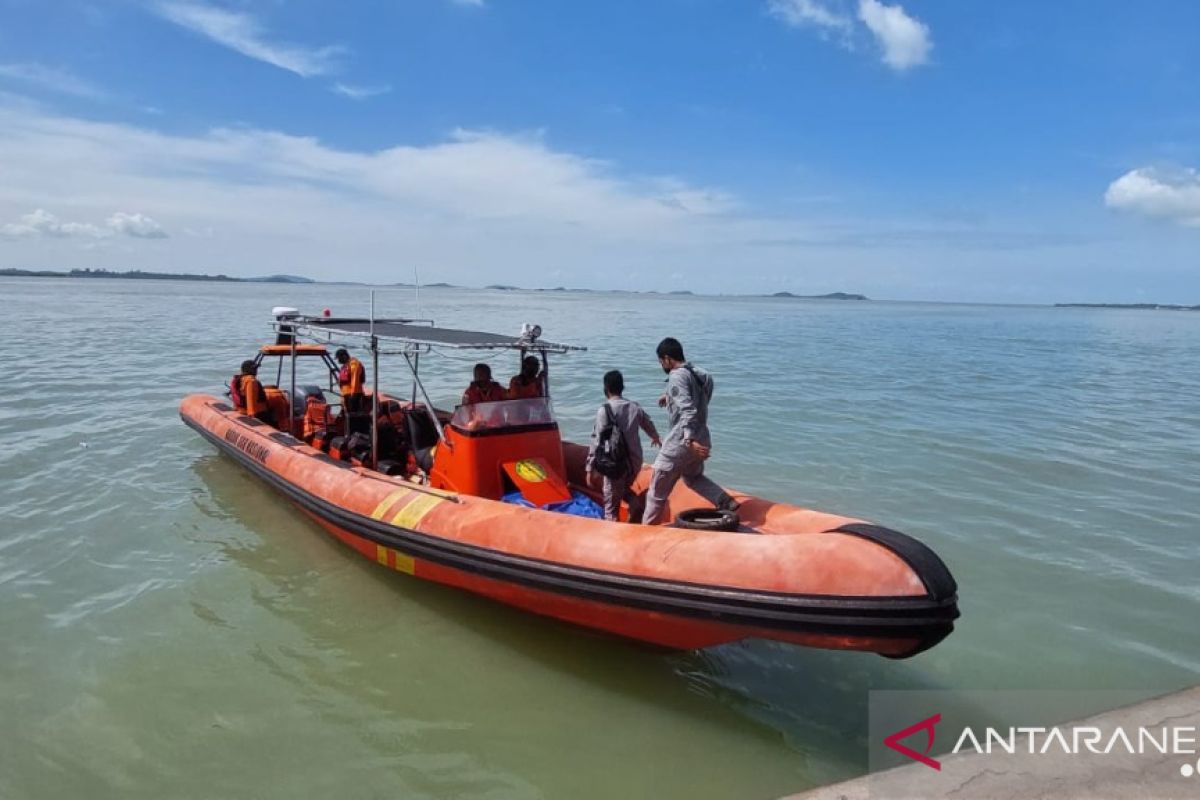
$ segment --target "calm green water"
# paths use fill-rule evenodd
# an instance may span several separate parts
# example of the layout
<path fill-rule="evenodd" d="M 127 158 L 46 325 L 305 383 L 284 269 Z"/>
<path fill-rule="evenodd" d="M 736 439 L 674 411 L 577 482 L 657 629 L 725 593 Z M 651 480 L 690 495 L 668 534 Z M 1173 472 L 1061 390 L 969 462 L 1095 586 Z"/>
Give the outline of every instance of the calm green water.
<path fill-rule="evenodd" d="M 1200 525 L 1200 314 L 996 307 L 425 290 L 420 311 L 444 324 L 515 332 L 523 321 L 540 322 L 550 338 L 589 344 L 591 351 L 554 364 L 556 407 L 568 436 L 587 435 L 603 369 L 623 367 L 631 396 L 651 404 L 662 382 L 651 349 L 664 334 L 681 337 L 691 357 L 716 374 L 714 474 L 728 484 L 801 504 L 873 519 L 924 539 L 946 559 L 960 582 L 963 617 L 957 631 L 935 650 L 907 662 L 749 642 L 693 654 L 666 654 L 588 634 L 386 571 L 350 553 L 179 423 L 176 404 L 189 391 L 214 391 L 265 336 L 272 304 L 365 314 L 368 293 L 362 288 L 201 285 L 165 282 L 4 280 L 0 295 L 8 320 L 0 351 L 6 370 L 0 417 L 0 798 L 422 797 L 441 798 L 773 797 L 864 770 L 867 691 L 873 688 L 1113 688 L 1164 691 L 1195 683 L 1200 672 L 1200 588 L 1196 579 Z M 426 364 L 435 401 L 458 396 L 470 365 L 462 359 Z M 409 292 L 380 296 L 382 313 L 414 314 Z"/>

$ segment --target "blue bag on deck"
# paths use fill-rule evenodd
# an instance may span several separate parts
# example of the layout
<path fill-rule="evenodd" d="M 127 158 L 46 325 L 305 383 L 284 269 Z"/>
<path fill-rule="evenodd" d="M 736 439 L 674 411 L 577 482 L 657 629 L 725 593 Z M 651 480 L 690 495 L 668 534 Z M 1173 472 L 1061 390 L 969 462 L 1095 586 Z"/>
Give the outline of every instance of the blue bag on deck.
<path fill-rule="evenodd" d="M 603 511 L 601 507 L 585 494 L 577 491 L 572 491 L 572 500 L 558 503 L 551 503 L 541 509 L 545 510 L 588 518 L 603 519 Z M 502 497 L 503 502 L 531 508 L 538 508 L 518 491 L 507 494 Z"/>

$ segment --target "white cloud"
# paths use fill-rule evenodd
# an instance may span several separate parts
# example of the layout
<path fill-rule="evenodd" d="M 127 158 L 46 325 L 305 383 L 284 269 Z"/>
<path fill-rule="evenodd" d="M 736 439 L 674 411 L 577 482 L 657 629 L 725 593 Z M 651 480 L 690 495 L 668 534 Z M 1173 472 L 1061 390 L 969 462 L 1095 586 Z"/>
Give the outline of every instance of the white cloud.
<path fill-rule="evenodd" d="M 771 14 L 794 27 L 812 27 L 825 34 L 836 32 L 845 37 L 849 37 L 854 23 L 850 17 L 817 0 L 769 0 L 768 9 Z"/>
<path fill-rule="evenodd" d="M 56 216 L 38 208 L 34 212 L 23 215 L 17 223 L 11 223 L 0 226 L 0 234 L 11 237 L 44 237 L 63 238 L 77 236 L 99 238 L 105 235 L 104 231 L 96 226 L 85 223 L 65 223 Z"/>
<path fill-rule="evenodd" d="M 335 46 L 315 48 L 269 42 L 265 40 L 261 24 L 251 15 L 197 2 L 162 2 L 155 7 L 158 14 L 169 21 L 195 32 L 244 55 L 305 77 L 327 74 L 335 70 L 337 57 L 343 49 Z"/>
<path fill-rule="evenodd" d="M 50 90 L 57 93 L 92 99 L 100 99 L 105 96 L 102 91 L 76 76 L 68 71 L 35 63 L 13 63 L 0 65 L 0 77 L 9 80 Z"/>
<path fill-rule="evenodd" d="M 0 264 L 47 269 L 100 267 L 248 275 L 287 272 L 321 279 L 396 282 L 419 266 L 423 280 L 475 285 L 502 283 L 532 286 L 563 285 L 661 290 L 685 287 L 705 291 L 862 291 L 883 296 L 946 299 L 997 299 L 1014 277 L 1027 274 L 1025 301 L 1046 276 L 1030 272 L 1029 251 L 1053 245 L 1026 230 L 951 224 L 935 220 L 813 209 L 794 215 L 767 216 L 726 189 L 674 177 L 630 173 L 616 164 L 555 148 L 541 135 L 461 129 L 434 143 L 356 152 L 288 133 L 240 128 L 190 135 L 162 133 L 132 124 L 97 122 L 69 117 L 0 95 Z M 1061 267 L 1073 253 L 1090 269 L 1117 259 L 1108 243 L 1095 251 L 1056 247 L 1054 263 Z M 127 234 L 153 235 L 156 227 L 133 212 L 169 221 L 172 236 L 151 242 Z M 966 250 L 974 267 L 967 278 L 961 268 Z M 1182 259 L 1164 252 L 1161 265 Z"/>
<path fill-rule="evenodd" d="M 455 5 L 470 7 L 485 7 L 485 0 L 450 0 Z"/>
<path fill-rule="evenodd" d="M 900 5 L 890 6 L 876 0 L 860 0 L 858 16 L 875 37 L 882 50 L 882 57 L 885 64 L 897 71 L 903 71 L 927 63 L 932 44 L 929 27 L 907 14 Z"/>
<path fill-rule="evenodd" d="M 128 264 L 152 269 L 164 257 L 177 269 L 238 271 L 238 265 L 275 265 L 321 277 L 346 276 L 348 267 L 358 279 L 385 278 L 400 252 L 405 260 L 460 271 L 458 280 L 488 283 L 479 271 L 501 262 L 535 274 L 569 263 L 583 275 L 599 273 L 610 260 L 650 267 L 668 250 L 705 250 L 713 243 L 741 238 L 737 201 L 726 191 L 669 177 L 620 174 L 613 164 L 550 148 L 539 135 L 459 129 L 440 142 L 359 152 L 330 147 L 315 139 L 253 129 L 217 129 L 200 136 L 168 135 L 125 124 L 84 121 L 25 106 L 5 107 L 0 99 L 0 220 L 23 218 L 4 228 L 3 257 L 27 264 L 60 264 L 64 256 L 58 242 L 123 235 L 155 236 L 160 228 L 142 214 L 113 214 L 113 207 L 154 210 L 153 216 L 170 218 L 182 234 Z M 108 221 L 80 228 L 27 211 L 70 206 L 73 218 Z M 70 262 L 77 266 L 104 266 L 75 254 Z"/>
<path fill-rule="evenodd" d="M 140 213 L 133 213 L 117 212 L 110 216 L 106 222 L 107 227 L 113 231 L 137 238 L 157 239 L 166 238 L 167 235 L 160 224 L 151 218 Z"/>
<path fill-rule="evenodd" d="M 857 20 L 850 15 L 846 0 L 767 0 L 768 13 L 792 27 L 814 30 L 824 39 L 836 38 L 842 46 L 854 51 L 856 37 L 864 39 L 868 32 L 878 44 L 883 62 L 894 70 L 903 71 L 927 62 L 932 45 L 930 31 L 927 25 L 908 15 L 900 5 L 889 6 L 878 0 L 858 0 Z"/>
<path fill-rule="evenodd" d="M 704 215 L 722 215 L 735 211 L 739 206 L 738 201 L 729 193 L 716 189 L 706 189 L 691 187 L 681 181 L 670 179 L 660 179 L 657 183 L 659 187 L 657 195 L 658 201 L 670 208 L 674 208 L 691 214 Z"/>
<path fill-rule="evenodd" d="M 121 234 L 139 238 L 166 238 L 167 234 L 156 221 L 140 213 L 130 214 L 119 211 L 108 218 L 103 227 L 88 223 L 64 222 L 55 215 L 39 208 L 32 212 L 21 216 L 18 222 L 0 226 L 0 235 L 9 238 L 45 238 L 62 239 L 69 238 L 102 239 Z"/>
<path fill-rule="evenodd" d="M 350 85 L 339 82 L 334 84 L 333 89 L 334 92 L 355 100 L 362 100 L 389 93 L 393 88 L 390 86 L 358 86 Z"/>
<path fill-rule="evenodd" d="M 1109 208 L 1173 221 L 1188 226 L 1200 227 L 1200 172 L 1193 168 L 1161 169 L 1147 167 L 1131 170 L 1112 182 L 1107 189 L 1104 196 L 1105 203 Z"/>

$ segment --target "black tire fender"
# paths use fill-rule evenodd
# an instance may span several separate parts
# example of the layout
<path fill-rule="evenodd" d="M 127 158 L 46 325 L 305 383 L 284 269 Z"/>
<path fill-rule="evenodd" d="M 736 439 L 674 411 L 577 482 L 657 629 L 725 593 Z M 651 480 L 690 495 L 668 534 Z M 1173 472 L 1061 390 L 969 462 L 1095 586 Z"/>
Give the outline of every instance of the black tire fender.
<path fill-rule="evenodd" d="M 686 509 L 675 516 L 674 527 L 692 530 L 707 531 L 734 532 L 739 530 L 740 520 L 737 513 L 713 508 Z"/>

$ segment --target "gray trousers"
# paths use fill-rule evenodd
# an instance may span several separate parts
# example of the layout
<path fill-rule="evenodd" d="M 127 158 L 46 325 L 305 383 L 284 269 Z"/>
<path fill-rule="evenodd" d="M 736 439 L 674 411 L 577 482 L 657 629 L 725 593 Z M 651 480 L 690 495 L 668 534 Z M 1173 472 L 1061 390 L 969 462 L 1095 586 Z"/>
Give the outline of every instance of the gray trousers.
<path fill-rule="evenodd" d="M 634 510 L 634 500 L 629 490 L 629 475 L 624 475 L 620 477 L 604 477 L 604 518 L 609 519 L 613 522 L 617 522 L 617 516 L 620 509 L 620 500 L 628 501 L 630 511 Z"/>
<path fill-rule="evenodd" d="M 721 487 L 703 474 L 704 468 L 704 460 L 697 457 L 689 451 L 676 456 L 665 457 L 660 453 L 654 463 L 643 520 L 644 524 L 656 524 L 665 507 L 667 499 L 677 482 L 682 478 L 685 484 L 692 490 L 703 497 L 715 506 L 727 496 Z"/>

